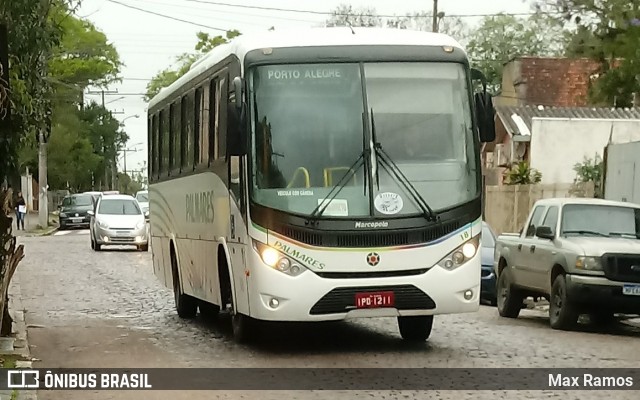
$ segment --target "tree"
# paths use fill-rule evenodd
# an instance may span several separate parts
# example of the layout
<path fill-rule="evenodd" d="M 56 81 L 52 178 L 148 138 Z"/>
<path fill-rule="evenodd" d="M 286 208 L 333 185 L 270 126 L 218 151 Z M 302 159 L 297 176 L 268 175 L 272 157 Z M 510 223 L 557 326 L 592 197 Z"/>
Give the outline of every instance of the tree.
<path fill-rule="evenodd" d="M 503 65 L 514 57 L 521 56 L 558 56 L 564 54 L 565 44 L 569 37 L 562 24 L 556 19 L 544 14 L 538 13 L 526 19 L 508 15 L 489 16 L 484 18 L 477 29 L 472 32 L 467 48 L 472 64 L 484 73 L 493 92 L 499 92 L 501 86 Z"/>
<path fill-rule="evenodd" d="M 508 185 L 526 185 L 540 183 L 542 177 L 541 173 L 537 170 L 530 167 L 528 163 L 523 161 L 513 165 L 506 173 L 506 178 L 505 183 Z"/>
<path fill-rule="evenodd" d="M 230 30 L 225 33 L 225 37 L 220 35 L 212 37 L 207 33 L 199 31 L 196 35 L 198 40 L 195 46 L 196 53 L 184 53 L 176 58 L 177 67 L 164 69 L 155 75 L 147 85 L 146 92 L 144 100 L 148 102 L 159 93 L 161 89 L 169 86 L 176 81 L 182 76 L 188 72 L 192 65 L 207 53 L 217 46 L 227 43 L 234 38 L 242 34 L 237 30 Z"/>
<path fill-rule="evenodd" d="M 383 19 L 377 15 L 375 8 L 369 7 L 365 7 L 354 9 L 353 6 L 346 4 L 341 4 L 331 12 L 331 17 L 326 21 L 325 25 L 328 27 L 349 26 L 354 27 L 379 27 L 383 26 Z"/>
<path fill-rule="evenodd" d="M 576 177 L 573 184 L 577 185 L 583 183 L 594 182 L 594 197 L 599 198 L 603 197 L 602 189 L 603 167 L 604 169 L 603 161 L 597 153 L 595 157 L 596 158 L 592 159 L 586 157 L 582 163 L 577 163 L 573 166 L 576 173 Z"/>
<path fill-rule="evenodd" d="M 562 13 L 566 21 L 577 26 L 575 36 L 569 44 L 568 51 L 571 55 L 589 57 L 599 62 L 600 66 L 599 75 L 590 89 L 589 98 L 592 103 L 602 105 L 624 107 L 632 106 L 634 94 L 640 92 L 640 54 L 637 50 L 640 46 L 640 8 L 637 3 L 626 0 L 538 0 L 535 5 L 540 9 L 550 10 Z"/>
<path fill-rule="evenodd" d="M 420 11 L 397 17 L 387 19 L 386 24 L 390 28 L 409 29 L 423 31 L 432 31 L 432 12 L 428 11 Z M 459 17 L 451 17 L 445 16 L 439 19 L 439 32 L 446 34 L 452 37 L 463 44 L 466 42 L 469 34 L 469 26 Z"/>

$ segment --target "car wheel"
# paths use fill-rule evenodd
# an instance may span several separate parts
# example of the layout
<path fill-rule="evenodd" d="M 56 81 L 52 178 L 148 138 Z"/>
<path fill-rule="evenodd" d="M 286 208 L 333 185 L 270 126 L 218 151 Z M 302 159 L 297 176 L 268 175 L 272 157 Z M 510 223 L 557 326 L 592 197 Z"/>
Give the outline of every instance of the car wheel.
<path fill-rule="evenodd" d="M 553 283 L 551 291 L 551 299 L 549 309 L 550 324 L 553 329 L 566 330 L 573 329 L 576 325 L 578 320 L 579 314 L 574 305 L 568 297 L 566 286 L 565 275 L 558 275 Z"/>
<path fill-rule="evenodd" d="M 499 275 L 497 285 L 497 295 L 496 303 L 498 310 L 500 316 L 508 318 L 517 318 L 522 308 L 524 297 L 522 291 L 517 288 L 512 284 L 511 273 L 507 266 Z"/>
<path fill-rule="evenodd" d="M 428 339 L 432 330 L 434 316 L 430 315 L 431 316 L 404 316 L 398 317 L 398 325 L 401 336 L 405 341 L 420 342 L 424 341 Z"/>

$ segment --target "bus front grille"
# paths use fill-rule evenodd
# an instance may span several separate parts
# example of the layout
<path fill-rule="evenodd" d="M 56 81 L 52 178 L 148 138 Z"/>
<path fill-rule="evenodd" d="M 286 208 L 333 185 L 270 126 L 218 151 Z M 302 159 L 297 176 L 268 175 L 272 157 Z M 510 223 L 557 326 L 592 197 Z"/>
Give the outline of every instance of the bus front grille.
<path fill-rule="evenodd" d="M 357 248 L 368 248 L 398 246 L 404 245 L 426 243 L 436 240 L 459 229 L 461 226 L 460 221 L 455 220 L 424 228 L 409 229 L 394 231 L 382 231 L 362 232 L 358 231 L 336 232 L 334 231 L 330 232 L 314 231 L 289 225 L 277 224 L 273 230 L 293 240 L 313 246 L 332 247 Z"/>
<path fill-rule="evenodd" d="M 433 299 L 413 285 L 394 285 L 390 286 L 347 287 L 333 289 L 319 300 L 310 310 L 311 315 L 331 314 L 344 313 L 356 309 L 355 304 L 355 297 L 356 293 L 372 292 L 393 291 L 395 300 L 395 308 L 399 310 L 417 310 L 434 309 L 436 305 Z"/>

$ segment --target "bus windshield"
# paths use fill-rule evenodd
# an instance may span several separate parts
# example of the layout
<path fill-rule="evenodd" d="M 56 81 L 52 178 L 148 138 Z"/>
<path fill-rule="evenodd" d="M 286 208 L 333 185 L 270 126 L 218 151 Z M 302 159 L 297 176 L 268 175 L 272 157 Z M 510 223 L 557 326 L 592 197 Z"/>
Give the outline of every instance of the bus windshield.
<path fill-rule="evenodd" d="M 250 74 L 250 90 L 252 94 L 252 200 L 264 206 L 308 216 L 347 173 L 367 145 L 362 137 L 368 137 L 372 124 L 378 143 L 434 211 L 459 205 L 479 196 L 476 145 L 473 136 L 469 91 L 464 68 L 461 64 L 428 62 L 387 62 L 356 64 L 319 64 L 259 66 Z M 377 158 L 372 158 L 374 209 L 370 209 L 369 189 L 365 185 L 368 170 L 363 166 L 356 167 L 344 187 L 322 215 L 334 217 L 401 216 L 421 214 L 420 207 L 394 174 L 385 168 Z"/>

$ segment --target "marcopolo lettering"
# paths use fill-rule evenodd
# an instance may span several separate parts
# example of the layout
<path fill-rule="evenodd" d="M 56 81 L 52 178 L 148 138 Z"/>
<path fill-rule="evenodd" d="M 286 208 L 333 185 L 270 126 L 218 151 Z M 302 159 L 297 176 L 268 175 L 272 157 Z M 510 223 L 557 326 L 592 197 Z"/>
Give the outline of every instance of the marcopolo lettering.
<path fill-rule="evenodd" d="M 389 223 L 385 221 L 367 222 L 363 222 L 357 221 L 359 222 L 355 222 L 355 228 L 362 228 L 360 229 L 369 228 L 385 228 L 389 226 Z"/>
<path fill-rule="evenodd" d="M 213 191 L 206 191 L 208 192 L 192 193 L 186 195 L 186 218 L 189 223 L 213 223 L 214 219 L 214 195 Z"/>

